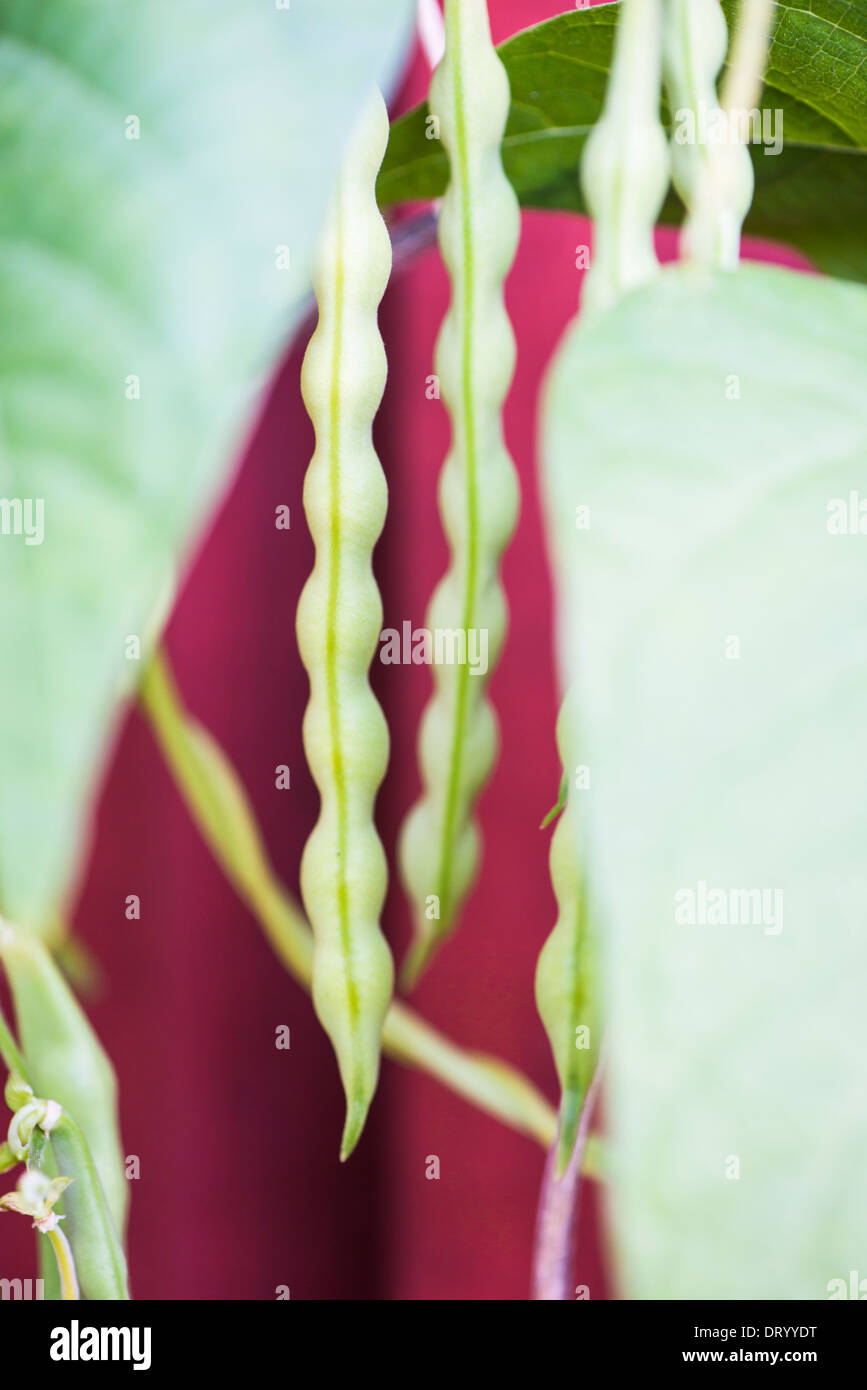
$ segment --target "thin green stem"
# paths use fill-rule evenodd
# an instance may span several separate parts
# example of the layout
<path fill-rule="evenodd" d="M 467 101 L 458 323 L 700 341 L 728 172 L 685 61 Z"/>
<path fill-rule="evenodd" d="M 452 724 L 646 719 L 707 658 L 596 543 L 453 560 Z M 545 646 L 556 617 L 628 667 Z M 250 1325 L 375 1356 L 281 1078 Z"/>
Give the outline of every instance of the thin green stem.
<path fill-rule="evenodd" d="M 27 1072 L 23 1057 L 1 1011 L 0 1012 L 0 1055 L 8 1071 L 17 1073 L 22 1079 L 27 1080 Z"/>
<path fill-rule="evenodd" d="M 58 1227 L 46 1233 L 55 1255 L 60 1281 L 62 1301 L 79 1301 L 80 1293 L 73 1254 L 70 1245 L 61 1229 Z"/>
<path fill-rule="evenodd" d="M 756 106 L 761 93 L 767 58 L 776 0 L 742 0 L 734 35 L 728 68 L 722 91 L 722 106 L 730 112 L 747 113 Z"/>
<path fill-rule="evenodd" d="M 469 1102 L 507 1125 L 536 1139 L 543 1145 L 556 1128 L 556 1115 L 534 1085 L 513 1068 L 493 1057 L 463 1050 L 423 1020 L 405 1005 L 394 1003 L 388 1014 L 383 1034 L 384 1051 L 393 1059 L 426 1072 Z"/>

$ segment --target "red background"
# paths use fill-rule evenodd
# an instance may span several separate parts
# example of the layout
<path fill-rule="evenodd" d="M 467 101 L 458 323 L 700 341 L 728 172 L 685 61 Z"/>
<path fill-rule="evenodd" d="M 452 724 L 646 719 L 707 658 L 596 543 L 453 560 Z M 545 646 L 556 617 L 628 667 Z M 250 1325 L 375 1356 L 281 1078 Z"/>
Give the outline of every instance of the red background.
<path fill-rule="evenodd" d="M 278 964 L 254 920 L 237 900 L 191 824 L 143 720 L 134 711 L 125 722 L 98 805 L 91 855 L 74 923 L 104 968 L 105 982 L 88 1009 L 119 1073 L 124 1151 L 141 1156 L 141 1178 L 133 1184 L 130 1241 L 133 1293 L 141 1299 L 273 1299 L 278 1285 L 289 1285 L 292 1299 L 526 1299 L 534 1218 L 544 1156 L 538 1146 L 478 1112 L 428 1078 L 386 1061 L 364 1137 L 348 1165 L 337 1163 L 343 1106 L 336 1065 L 307 997 Z M 422 1013 L 462 1045 L 496 1053 L 521 1068 L 555 1100 L 554 1072 L 532 995 L 535 958 L 555 919 L 541 819 L 556 798 L 559 776 L 553 733 L 557 706 L 552 645 L 552 595 L 537 494 L 534 436 L 539 383 L 558 338 L 578 303 L 575 246 L 590 239 L 587 223 L 561 214 L 524 214 L 522 243 L 506 294 L 519 345 L 516 377 L 506 407 L 506 435 L 522 481 L 522 516 L 503 568 L 511 613 L 510 638 L 490 688 L 503 734 L 500 762 L 480 805 L 486 849 L 483 870 L 456 935 L 442 951 L 412 1000 Z M 313 438 L 298 392 L 302 346 L 294 346 L 281 369 L 232 489 L 193 561 L 169 631 L 168 645 L 186 704 L 226 747 L 254 802 L 277 871 L 296 894 L 300 851 L 316 817 L 317 797 L 303 758 L 300 728 L 308 688 L 293 638 L 296 603 L 313 558 L 300 498 Z M 447 559 L 435 502 L 436 479 L 449 439 L 444 408 L 424 395 L 436 333 L 447 303 L 447 282 L 435 249 L 395 275 L 380 312 L 391 370 L 375 433 L 390 489 L 389 517 L 375 557 L 388 626 L 418 625 Z M 380 829 L 391 856 L 400 820 L 418 793 L 414 731 L 431 682 L 427 668 L 375 664 L 372 678 L 392 729 L 392 762 L 377 805 Z M 605 1297 L 595 1193 L 590 1183 L 582 1208 L 576 1275 L 595 1299 Z M 499 0 L 490 7 L 495 40 L 565 9 L 561 0 Z M 2 1218 L 2 1273 L 27 1273 L 34 1262 L 25 1222 Z M 383 925 L 399 960 L 410 935 L 407 904 L 393 880 Z M 402 110 L 424 96 L 429 70 L 418 53 L 395 106 Z M 127 922 L 123 903 L 130 892 L 141 897 L 142 921 Z M 291 506 L 292 530 L 274 529 L 275 506 Z M 275 765 L 291 767 L 291 791 L 275 790 Z M 275 1050 L 275 1027 L 291 1027 L 291 1050 Z M 441 1180 L 425 1180 L 426 1157 L 440 1157 Z"/>

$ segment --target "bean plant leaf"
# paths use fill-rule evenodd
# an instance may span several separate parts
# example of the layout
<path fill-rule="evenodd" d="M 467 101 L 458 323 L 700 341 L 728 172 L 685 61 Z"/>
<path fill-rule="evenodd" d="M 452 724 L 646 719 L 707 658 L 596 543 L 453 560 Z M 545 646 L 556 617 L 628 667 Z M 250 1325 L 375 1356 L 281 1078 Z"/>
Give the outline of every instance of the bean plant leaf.
<path fill-rule="evenodd" d="M 645 1298 L 828 1298 L 865 1262 L 867 1209 L 860 1192 L 867 1139 L 867 1037 L 863 1025 L 867 948 L 867 812 L 865 806 L 867 660 L 867 292 L 854 286 L 761 267 L 702 279 L 681 266 L 595 321 L 569 330 L 548 383 L 544 422 L 547 490 L 560 590 L 563 681 L 577 681 L 583 751 L 593 782 L 585 796 L 586 878 L 605 949 L 610 1031 L 608 1116 L 615 1224 L 626 1296 Z M 590 509 L 588 530 L 569 528 L 577 505 Z"/>
<path fill-rule="evenodd" d="M 791 244 L 829 273 L 867 281 L 867 244 L 862 231 L 867 215 L 867 0 L 814 0 L 811 6 L 780 0 L 762 104 L 768 144 L 751 146 L 756 178 L 756 193 L 745 232 Z M 511 82 L 512 107 L 503 147 L 504 166 L 524 207 L 585 212 L 576 172 L 585 139 L 600 113 L 610 67 L 619 3 L 612 3 L 560 15 L 513 36 L 498 48 Z M 422 105 L 395 122 L 378 186 L 381 203 L 437 198 L 443 193 L 447 176 L 446 155 L 427 122 L 427 108 Z M 673 192 L 660 215 L 663 222 L 680 222 L 682 207 Z M 731 34 L 737 11 L 736 0 L 723 0 Z M 778 154 L 769 152 L 778 133 L 784 138 Z M 664 123 L 672 129 L 672 117 L 663 104 Z"/>
<path fill-rule="evenodd" d="M 0 633 L 0 912 L 40 924 L 69 878 L 85 803 L 121 687 L 138 679 L 153 638 L 161 599 L 172 590 L 176 565 L 215 494 L 278 353 L 299 318 L 316 233 L 342 149 L 371 81 L 390 81 L 409 31 L 411 0 L 294 0 L 291 6 L 233 0 L 155 0 L 129 6 L 92 0 L 0 0 Z"/>

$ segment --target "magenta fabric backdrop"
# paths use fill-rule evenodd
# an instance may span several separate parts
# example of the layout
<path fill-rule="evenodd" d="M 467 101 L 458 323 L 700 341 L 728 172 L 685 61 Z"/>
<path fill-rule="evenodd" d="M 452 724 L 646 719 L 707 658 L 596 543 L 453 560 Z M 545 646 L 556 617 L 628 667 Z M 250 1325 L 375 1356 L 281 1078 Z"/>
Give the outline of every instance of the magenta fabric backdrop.
<path fill-rule="evenodd" d="M 131 1269 L 134 1296 L 143 1299 L 273 1299 L 280 1284 L 296 1299 L 526 1299 L 533 1226 L 544 1155 L 537 1145 L 475 1111 L 431 1080 L 387 1061 L 363 1141 L 348 1165 L 337 1161 L 343 1102 L 334 1058 L 306 995 L 287 975 L 207 852 L 179 799 L 143 720 L 133 712 L 123 725 L 101 796 L 74 925 L 105 968 L 104 985 L 89 1010 L 119 1072 L 124 1149 L 141 1159 L 141 1178 L 132 1184 Z M 549 836 L 538 824 L 557 796 L 559 773 L 553 734 L 557 706 L 552 639 L 552 589 L 543 543 L 534 441 L 540 380 L 579 295 L 574 248 L 590 239 L 586 222 L 562 215 L 528 214 L 507 297 L 519 343 L 517 372 L 506 410 L 507 439 L 522 479 L 520 527 L 504 561 L 511 620 L 508 644 L 491 686 L 503 734 L 499 765 L 481 804 L 485 865 L 456 935 L 442 951 L 413 999 L 422 1013 L 464 1046 L 491 1051 L 520 1066 L 555 1100 L 554 1072 L 532 995 L 535 960 L 555 917 L 547 870 Z M 305 765 L 299 730 L 308 690 L 294 640 L 294 609 L 313 556 L 300 500 L 313 438 L 299 392 L 300 345 L 286 357 L 232 488 L 193 560 L 169 632 L 169 646 L 185 702 L 230 754 L 254 802 L 277 870 L 295 892 L 301 848 L 316 816 L 317 796 Z M 424 393 L 448 286 L 435 249 L 395 276 L 380 313 L 391 369 L 376 432 L 390 491 L 389 516 L 376 558 L 387 627 L 422 623 L 427 601 L 447 562 L 434 493 L 449 434 L 445 411 Z M 377 812 L 392 863 L 395 833 L 418 788 L 414 746 L 418 717 L 431 685 L 428 668 L 375 664 L 372 678 L 392 730 L 392 756 Z M 598 1195 L 590 1183 L 582 1207 L 576 1279 L 604 1298 Z M 496 40 L 565 9 L 555 0 L 500 0 L 490 7 Z M 26 1223 L 2 1219 L 2 1266 L 26 1275 L 34 1262 Z M 393 879 L 383 924 L 398 958 L 409 940 L 409 910 Z M 404 109 L 425 94 L 428 68 L 417 54 L 395 107 Z M 123 903 L 130 892 L 141 896 L 141 922 L 127 922 Z M 274 529 L 275 506 L 291 506 L 291 531 Z M 275 790 L 276 765 L 291 767 L 291 791 Z M 275 1049 L 275 1028 L 291 1027 L 291 1050 Z M 425 1179 L 426 1157 L 440 1157 L 441 1180 Z"/>

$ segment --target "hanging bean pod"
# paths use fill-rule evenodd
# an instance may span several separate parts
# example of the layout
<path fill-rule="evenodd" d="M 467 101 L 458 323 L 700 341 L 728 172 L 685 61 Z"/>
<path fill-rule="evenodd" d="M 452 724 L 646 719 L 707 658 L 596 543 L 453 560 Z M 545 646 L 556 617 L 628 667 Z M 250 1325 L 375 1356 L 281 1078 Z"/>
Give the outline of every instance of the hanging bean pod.
<path fill-rule="evenodd" d="M 480 842 L 473 809 L 495 761 L 498 729 L 485 690 L 505 637 L 507 611 L 499 574 L 499 559 L 514 530 L 518 504 L 517 478 L 502 436 L 502 405 L 515 368 L 515 340 L 503 300 L 503 286 L 518 244 L 520 217 L 516 196 L 503 170 L 500 150 L 510 106 L 509 80 L 492 44 L 485 0 L 445 0 L 446 50 L 430 86 L 429 107 L 450 160 L 451 175 L 440 213 L 439 244 L 452 284 L 452 300 L 437 342 L 435 368 L 452 423 L 452 443 L 440 480 L 440 509 L 451 552 L 450 567 L 434 594 L 426 621 L 430 630 L 457 634 L 465 659 L 433 664 L 435 691 L 423 717 L 418 744 L 423 793 L 404 825 L 400 850 L 401 873 L 415 909 L 416 939 L 404 970 L 407 983 L 413 982 L 451 926 L 479 868 Z M 470 664 L 473 649 L 486 660 Z"/>
<path fill-rule="evenodd" d="M 730 113 L 721 106 L 716 89 L 716 78 L 726 57 L 728 35 L 725 15 L 718 0 L 666 0 L 664 39 L 665 85 L 673 117 L 672 163 L 673 181 L 688 211 L 681 237 L 683 257 L 707 269 L 736 270 L 739 260 L 741 227 L 753 197 L 754 179 L 752 163 L 746 146 L 741 142 L 736 113 Z"/>
<path fill-rule="evenodd" d="M 305 753 L 321 797 L 320 815 L 301 858 L 301 891 L 315 937 L 312 992 L 316 1012 L 335 1049 L 348 1107 L 340 1158 L 349 1156 L 360 1135 L 378 1077 L 381 1030 L 394 983 L 391 956 L 378 924 L 388 878 L 385 855 L 373 821 L 374 802 L 388 759 L 388 729 L 369 685 L 368 672 L 381 629 L 382 607 L 370 557 L 385 520 L 388 489 L 371 438 L 372 423 L 385 387 L 386 361 L 376 314 L 391 268 L 390 238 L 375 201 L 375 181 L 387 143 L 389 124 L 383 99 L 377 92 L 346 156 L 315 279 L 320 318 L 304 359 L 301 390 L 316 432 L 316 448 L 304 485 L 304 508 L 316 549 L 315 566 L 300 599 L 296 623 L 299 647 L 312 687 L 303 727 Z"/>
<path fill-rule="evenodd" d="M 579 863 L 580 824 L 579 799 L 585 793 L 576 786 L 575 766 L 574 711 L 567 699 L 558 720 L 558 746 L 569 782 L 565 803 L 552 836 L 549 861 L 551 881 L 558 907 L 558 919 L 540 954 L 537 967 L 535 986 L 537 1007 L 549 1039 L 561 1088 L 560 1125 L 556 1169 L 558 1177 L 565 1171 L 575 1143 L 583 1103 L 593 1076 L 599 1053 L 600 1022 L 598 1013 L 599 981 L 596 966 L 596 951 L 589 917 L 586 885 Z"/>
<path fill-rule="evenodd" d="M 662 0 L 623 0 L 603 113 L 585 145 L 581 174 L 588 205 L 596 220 L 593 258 L 583 286 L 582 317 L 608 309 L 624 294 L 653 278 L 659 269 L 653 242 L 654 220 L 667 192 L 669 166 L 665 134 L 658 117 L 662 58 Z M 554 1175 L 562 1177 L 573 1151 L 583 1106 L 598 1059 L 601 1025 L 596 1004 L 599 994 L 595 947 L 588 908 L 588 890 L 580 864 L 581 834 L 577 800 L 583 793 L 571 785 L 552 840 L 549 865 L 558 911 L 557 921 L 538 959 L 535 1000 L 550 1042 L 561 1086 L 560 1130 Z M 566 774 L 577 764 L 577 701 L 573 692 L 564 700 L 557 726 L 558 747 Z"/>
<path fill-rule="evenodd" d="M 646 282 L 659 270 L 653 243 L 653 224 L 668 189 L 669 161 L 667 138 L 659 118 L 661 63 L 662 0 L 622 0 L 611 70 L 602 115 L 587 140 L 582 158 L 581 179 L 588 207 L 595 221 L 592 261 L 583 283 L 582 310 L 594 312 L 608 307 L 629 290 Z"/>

